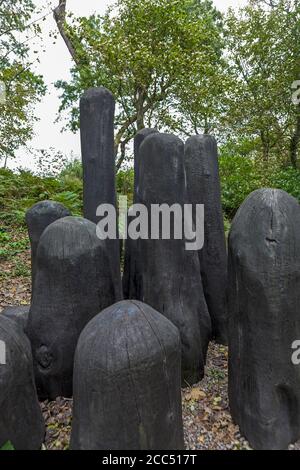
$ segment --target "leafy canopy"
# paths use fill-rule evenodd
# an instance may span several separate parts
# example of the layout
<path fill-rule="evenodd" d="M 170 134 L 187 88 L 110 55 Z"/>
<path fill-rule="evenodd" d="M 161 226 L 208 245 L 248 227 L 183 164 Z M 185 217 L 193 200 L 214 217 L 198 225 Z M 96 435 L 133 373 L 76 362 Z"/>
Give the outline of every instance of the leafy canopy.
<path fill-rule="evenodd" d="M 28 60 L 29 44 L 32 39 L 40 34 L 40 27 L 38 22 L 32 22 L 32 15 L 36 12 L 34 2 L 30 0 L 8 0 L 0 2 L 0 81 L 6 92 L 6 98 L 0 101 L 0 158 L 6 164 L 8 158 L 14 157 L 17 149 L 23 145 L 33 136 L 33 125 L 36 119 L 32 108 L 41 95 L 46 91 L 41 77 L 32 72 L 32 65 Z"/>
<path fill-rule="evenodd" d="M 186 111 L 182 104 L 189 90 L 193 93 L 194 82 L 200 87 L 208 77 L 214 76 L 214 71 L 221 58 L 222 45 L 221 28 L 221 17 L 209 1 L 181 0 L 118 0 L 103 17 L 94 15 L 88 18 L 79 18 L 69 17 L 65 30 L 75 52 L 75 65 L 72 70 L 72 82 L 59 81 L 57 85 L 62 91 L 62 102 L 60 111 L 71 111 L 71 118 L 68 124 L 74 132 L 79 128 L 78 100 L 83 91 L 92 86 L 104 86 L 111 90 L 117 100 L 116 133 L 116 150 L 122 162 L 125 156 L 125 146 L 133 137 L 136 132 L 144 127 L 159 127 L 166 130 L 180 127 L 179 114 Z M 205 100 L 210 91 L 207 86 L 201 100 Z"/>

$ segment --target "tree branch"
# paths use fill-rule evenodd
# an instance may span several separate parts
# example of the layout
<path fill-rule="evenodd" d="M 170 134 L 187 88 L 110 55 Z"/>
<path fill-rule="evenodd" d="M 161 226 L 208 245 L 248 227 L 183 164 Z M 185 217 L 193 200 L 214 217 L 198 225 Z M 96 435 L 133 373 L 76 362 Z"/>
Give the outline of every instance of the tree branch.
<path fill-rule="evenodd" d="M 53 11 L 53 15 L 57 25 L 59 32 L 65 43 L 70 53 L 70 54 L 76 65 L 79 65 L 79 61 L 74 47 L 67 31 L 66 30 L 65 26 L 66 22 L 66 6 L 67 0 L 59 0 L 59 4 Z"/>

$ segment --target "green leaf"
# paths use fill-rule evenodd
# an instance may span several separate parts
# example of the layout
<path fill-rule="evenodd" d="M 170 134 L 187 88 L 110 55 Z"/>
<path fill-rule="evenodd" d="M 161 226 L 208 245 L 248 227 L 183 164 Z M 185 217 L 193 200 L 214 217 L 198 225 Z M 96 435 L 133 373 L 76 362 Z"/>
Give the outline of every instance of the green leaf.
<path fill-rule="evenodd" d="M 7 442 L 2 446 L 0 450 L 10 450 L 8 451 L 14 450 L 14 448 L 11 442 L 9 441 Z"/>

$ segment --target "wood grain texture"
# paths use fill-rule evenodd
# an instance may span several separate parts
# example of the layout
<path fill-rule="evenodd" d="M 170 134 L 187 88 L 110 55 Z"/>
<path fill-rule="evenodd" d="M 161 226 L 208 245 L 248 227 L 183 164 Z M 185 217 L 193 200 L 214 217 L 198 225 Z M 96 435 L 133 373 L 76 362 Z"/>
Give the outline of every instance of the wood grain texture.
<path fill-rule="evenodd" d="M 22 331 L 26 331 L 28 320 L 30 307 L 29 305 L 19 306 L 9 306 L 5 307 L 1 313 L 1 315 L 3 315 L 13 321 L 20 327 Z"/>
<path fill-rule="evenodd" d="M 164 317 L 150 307 L 138 301 L 122 301 L 108 308 L 95 317 L 86 327 L 80 337 L 76 351 L 74 375 L 74 415 L 72 428 L 71 449 L 92 450 L 173 450 L 184 448 L 181 402 L 180 340 L 177 328 Z"/>
<path fill-rule="evenodd" d="M 72 397 L 72 384 L 73 362 L 76 345 L 80 334 L 87 323 L 104 308 L 112 304 L 121 297 L 119 282 L 115 285 L 106 246 L 96 237 L 96 225 L 85 219 L 73 217 L 66 217 L 51 224 L 44 232 L 40 240 L 37 256 L 37 272 L 27 330 L 32 346 L 37 387 L 40 398 L 44 399 L 49 398 L 54 400 L 57 396 Z"/>
<path fill-rule="evenodd" d="M 262 189 L 251 194 L 241 206 L 233 222 L 229 239 L 229 391 L 231 413 L 235 422 L 240 426 L 241 432 L 255 449 L 283 449 L 300 438 L 300 367 L 292 364 L 292 343 L 300 337 L 300 210 L 298 202 L 282 190 Z"/>
<path fill-rule="evenodd" d="M 6 364 L 0 364 L 0 449 L 6 442 L 10 441 L 16 450 L 37 450 L 41 448 L 43 442 L 45 431 L 45 427 L 41 409 L 39 405 L 34 380 L 31 350 L 29 340 L 21 329 L 11 320 L 4 315 L 0 314 L 0 340 L 4 342 L 6 346 Z"/>
<path fill-rule="evenodd" d="M 101 218 L 96 215 L 97 207 L 102 204 L 110 204 L 116 208 L 115 164 L 114 141 L 114 123 L 115 101 L 113 96 L 110 91 L 103 87 L 89 89 L 85 92 L 80 101 L 80 126 L 83 174 L 83 203 L 84 217 L 89 220 L 97 224 Z M 121 287 L 120 264 L 120 245 L 119 240 L 113 240 L 107 239 L 105 242 L 113 271 L 115 283 L 119 282 Z"/>
<path fill-rule="evenodd" d="M 142 262 L 142 253 L 139 252 L 139 241 L 128 238 L 125 245 L 124 269 L 123 280 L 123 293 L 125 299 L 135 299 L 139 300 L 142 299 L 142 287 L 141 270 L 140 266 Z M 147 136 L 158 132 L 156 129 L 146 128 L 137 133 L 134 139 L 134 198 L 133 200 L 134 204 L 138 204 L 138 189 L 139 183 L 140 161 L 139 147 Z M 128 216 L 128 224 L 132 220 L 129 214 Z"/>
<path fill-rule="evenodd" d="M 41 236 L 45 229 L 53 222 L 61 218 L 71 215 L 69 210 L 61 204 L 54 201 L 45 200 L 37 203 L 32 206 L 26 213 L 26 221 L 31 247 L 31 264 L 32 286 L 32 290 L 33 290 L 36 268 L 36 257 L 38 245 Z"/>
<path fill-rule="evenodd" d="M 212 334 L 214 339 L 221 344 L 227 344 L 227 256 L 222 208 L 221 203 L 221 194 L 218 161 L 217 145 L 214 137 L 207 135 L 197 135 L 188 139 L 185 145 L 185 165 L 187 181 L 188 200 L 192 205 L 204 204 L 205 217 L 204 224 L 204 246 L 199 252 L 201 275 L 205 297 L 212 322 Z"/>
<path fill-rule="evenodd" d="M 182 348 L 182 373 L 183 383 L 195 383 L 203 377 L 208 344 L 211 334 L 211 324 L 203 292 L 197 251 L 186 251 L 184 239 L 157 240 L 153 239 L 139 240 L 140 251 L 143 255 L 141 264 L 143 296 L 142 300 L 164 315 L 178 327 L 181 336 Z M 140 148 L 141 160 L 139 189 L 138 194 L 139 201 L 147 207 L 150 215 L 152 204 L 167 204 L 171 207 L 175 202 L 182 207 L 186 201 L 186 192 L 184 162 L 184 146 L 182 141 L 173 135 L 163 134 L 152 134 L 145 139 Z M 151 230 L 151 220 L 149 226 Z"/>

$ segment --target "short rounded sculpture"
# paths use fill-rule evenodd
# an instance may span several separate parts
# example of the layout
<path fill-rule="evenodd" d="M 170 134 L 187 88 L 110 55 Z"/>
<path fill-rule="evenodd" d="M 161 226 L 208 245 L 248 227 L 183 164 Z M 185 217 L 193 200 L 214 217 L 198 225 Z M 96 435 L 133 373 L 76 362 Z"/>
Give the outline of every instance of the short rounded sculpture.
<path fill-rule="evenodd" d="M 28 325 L 26 330 L 31 341 L 34 361 L 34 365 L 38 394 L 41 399 L 54 399 L 58 396 L 72 397 L 72 380 L 74 355 L 79 335 L 87 323 L 100 311 L 120 298 L 120 283 L 115 284 L 107 252 L 107 248 L 102 241 L 97 238 L 95 224 L 85 219 L 77 217 L 66 217 L 55 222 L 46 229 L 40 239 L 37 256 L 37 267 L 31 308 L 29 314 Z"/>
<path fill-rule="evenodd" d="M 37 450 L 41 448 L 45 432 L 44 422 L 40 406 L 38 402 L 34 379 L 30 344 L 27 337 L 15 323 L 4 315 L 0 314 L 0 448 L 9 441 L 16 450 Z"/>
<path fill-rule="evenodd" d="M 76 351 L 74 374 L 74 411 L 71 442 L 71 449 L 92 450 L 137 450 L 144 449 L 151 450 L 158 449 L 162 450 L 183 449 L 183 431 L 181 405 L 180 340 L 177 328 L 168 320 L 152 308 L 138 301 L 122 301 L 104 310 L 89 323 L 81 334 Z"/>
<path fill-rule="evenodd" d="M 26 213 L 26 222 L 28 230 L 31 246 L 31 259 L 32 281 L 32 286 L 33 286 L 35 277 L 36 267 L 36 257 L 38 245 L 41 236 L 45 229 L 52 223 L 57 220 L 67 216 L 71 215 L 69 210 L 63 205 L 57 202 L 48 200 L 44 200 L 37 203 L 32 206 Z"/>

